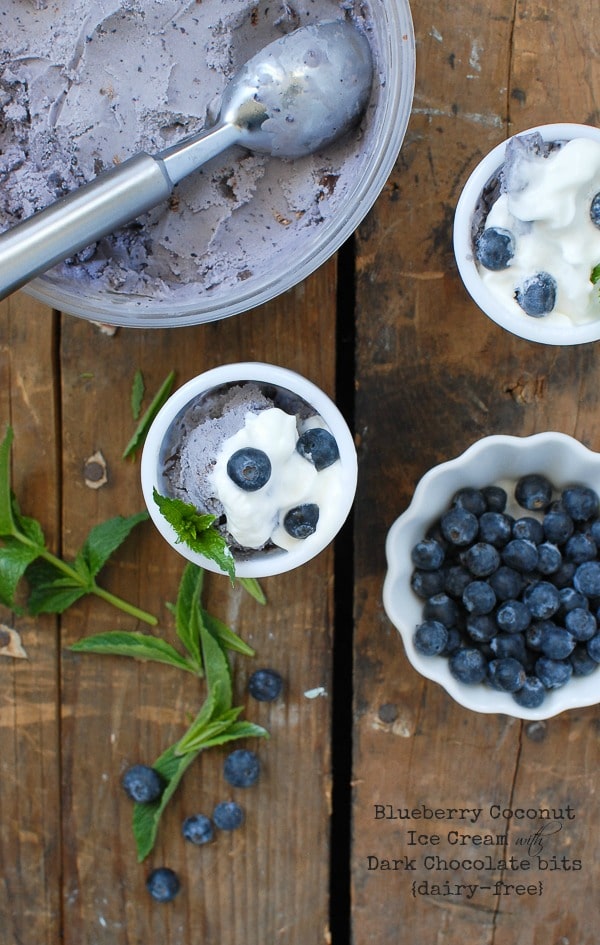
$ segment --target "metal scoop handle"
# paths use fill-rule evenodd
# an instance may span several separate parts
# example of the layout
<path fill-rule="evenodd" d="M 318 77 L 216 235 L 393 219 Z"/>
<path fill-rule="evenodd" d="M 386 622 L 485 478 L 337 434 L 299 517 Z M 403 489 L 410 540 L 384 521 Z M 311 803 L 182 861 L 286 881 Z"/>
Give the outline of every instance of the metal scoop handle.
<path fill-rule="evenodd" d="M 0 300 L 48 269 L 169 198 L 176 183 L 235 141 L 238 132 L 230 125 L 219 125 L 209 131 L 193 135 L 155 156 L 145 153 L 138 154 L 63 197 L 53 204 L 0 235 Z"/>

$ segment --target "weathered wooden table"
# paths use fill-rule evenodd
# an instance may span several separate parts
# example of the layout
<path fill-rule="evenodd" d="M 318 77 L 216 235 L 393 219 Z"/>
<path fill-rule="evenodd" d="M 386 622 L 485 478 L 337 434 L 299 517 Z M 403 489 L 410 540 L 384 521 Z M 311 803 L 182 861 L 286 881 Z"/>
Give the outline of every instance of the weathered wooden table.
<path fill-rule="evenodd" d="M 393 173 L 355 240 L 303 284 L 261 309 L 218 323 L 186 329 L 104 331 L 17 294 L 0 306 L 2 422 L 13 426 L 12 481 L 23 511 L 41 521 L 50 547 L 68 559 L 76 553 L 92 524 L 142 509 L 138 462 L 120 458 L 132 429 L 130 393 L 133 372 L 140 367 L 150 391 L 174 368 L 178 383 L 225 360 L 267 360 L 299 370 L 334 395 L 354 427 L 359 456 L 359 488 L 353 516 L 333 547 L 299 571 L 264 581 L 265 608 L 220 577 L 208 577 L 204 604 L 256 648 L 256 658 L 235 657 L 236 698 L 272 736 L 257 746 L 264 764 L 261 782 L 243 794 L 247 824 L 206 848 L 194 848 L 180 837 L 181 819 L 224 798 L 221 748 L 199 757 L 165 812 L 154 853 L 138 865 L 131 835 L 131 807 L 118 782 L 129 763 L 152 760 L 180 735 L 201 701 L 201 683 L 172 668 L 110 657 L 76 655 L 67 645 L 92 632 L 141 626 L 95 598 L 78 602 L 60 618 L 3 613 L 2 621 L 19 631 L 28 659 L 0 658 L 0 848 L 2 860 L 1 945 L 150 945 L 274 945 L 429 943 L 499 945 L 592 945 L 598 941 L 596 887 L 598 714 L 596 706 L 539 723 L 469 713 L 412 670 L 381 605 L 385 534 L 425 470 L 486 434 L 562 430 L 600 449 L 600 389 L 596 346 L 549 349 L 507 335 L 473 307 L 457 276 L 451 248 L 452 217 L 460 188 L 479 157 L 509 134 L 554 119 L 599 124 L 598 5 L 592 0 L 493 0 L 455 4 L 423 0 L 414 6 L 418 61 L 414 108 L 405 142 Z M 158 616 L 160 634 L 174 640 L 171 610 L 184 561 L 168 549 L 149 522 L 142 524 L 100 576 L 103 585 Z M 445 869 L 444 860 L 482 855 L 472 834 L 507 835 L 511 854 L 520 835 L 538 826 L 500 812 L 544 807 L 571 811 L 547 846 L 546 870 L 486 872 L 493 888 L 468 895 L 469 866 Z M 276 667 L 285 678 L 285 696 L 276 703 L 250 704 L 244 691 L 248 674 L 258 665 Z M 144 887 L 147 871 L 161 864 L 175 868 L 182 880 L 181 894 L 169 905 L 153 903 Z M 85 484 L 86 461 L 99 450 L 107 461 L 108 482 L 96 490 Z M 374 869 L 375 859 L 397 859 L 397 870 Z M 460 809 L 482 809 L 476 824 L 455 813 Z"/>

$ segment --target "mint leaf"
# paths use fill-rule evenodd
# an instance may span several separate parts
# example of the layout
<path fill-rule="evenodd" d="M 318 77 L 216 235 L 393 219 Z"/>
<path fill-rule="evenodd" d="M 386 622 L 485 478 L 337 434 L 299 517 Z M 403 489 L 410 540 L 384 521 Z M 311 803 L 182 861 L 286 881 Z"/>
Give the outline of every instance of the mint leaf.
<path fill-rule="evenodd" d="M 156 415 L 167 399 L 172 389 L 175 377 L 175 372 L 171 371 L 164 380 L 148 408 L 140 420 L 133 434 L 122 455 L 124 459 L 135 454 L 142 444 L 147 434 L 149 428 Z"/>
<path fill-rule="evenodd" d="M 204 720 L 200 723 L 199 719 L 196 719 L 187 732 L 174 748 L 177 755 L 186 754 L 190 752 L 196 752 L 211 744 L 215 744 L 214 739 L 222 737 L 235 721 L 243 710 L 243 707 L 229 708 L 213 719 Z"/>
<path fill-rule="evenodd" d="M 148 519 L 148 513 L 144 511 L 128 517 L 116 516 L 92 528 L 81 550 L 80 555 L 87 565 L 91 576 L 95 577 L 111 556 L 120 546 L 139 523 Z"/>
<path fill-rule="evenodd" d="M 153 766 L 162 776 L 166 782 L 166 787 L 158 801 L 148 804 L 135 803 L 133 814 L 133 831 L 137 852 L 138 862 L 142 862 L 153 849 L 161 816 L 169 801 L 175 792 L 185 772 L 195 759 L 198 753 L 191 753 L 180 756 L 175 755 L 174 746 L 170 746 L 156 761 Z"/>
<path fill-rule="evenodd" d="M 28 610 L 30 614 L 37 615 L 44 613 L 62 613 L 70 606 L 86 594 L 88 589 L 76 575 L 71 576 L 67 575 L 49 562 L 44 560 L 35 560 L 24 573 L 30 587 L 30 592 L 28 598 Z M 0 552 L 0 559 L 4 556 Z"/>
<path fill-rule="evenodd" d="M 140 369 L 137 369 L 134 375 L 131 393 L 131 407 L 133 419 L 138 420 L 140 416 L 145 390 L 143 375 Z"/>
<path fill-rule="evenodd" d="M 163 496 L 154 488 L 153 497 L 161 513 L 174 530 L 177 536 L 178 543 L 186 544 L 190 549 L 217 563 L 220 568 L 229 575 L 233 583 L 235 575 L 235 566 L 233 557 L 223 537 L 213 526 L 216 519 L 214 515 L 199 513 L 193 505 L 176 498 Z"/>
<path fill-rule="evenodd" d="M 212 633 L 199 614 L 199 625 L 203 665 L 209 693 L 215 700 L 213 716 L 219 715 L 229 710 L 232 704 L 232 686 L 231 671 L 228 659 L 219 641 Z"/>
<path fill-rule="evenodd" d="M 82 639 L 71 645 L 69 649 L 75 652 L 108 655 L 126 656 L 143 661 L 152 661 L 167 664 L 191 672 L 195 672 L 195 668 L 165 640 L 138 632 L 119 631 L 117 630 L 98 634 Z"/>
<path fill-rule="evenodd" d="M 20 612 L 20 608 L 16 605 L 15 597 L 18 585 L 21 579 L 25 574 L 27 569 L 38 556 L 37 548 L 23 545 L 17 539 L 9 538 L 3 538 L 4 544 L 0 552 L 0 602 L 12 609 Z"/>
<path fill-rule="evenodd" d="M 590 278 L 593 285 L 597 284 L 600 280 L 600 263 L 593 268 Z"/>
<path fill-rule="evenodd" d="M 185 568 L 180 583 L 178 595 L 174 611 L 176 623 L 176 631 L 179 638 L 200 670 L 202 666 L 202 657 L 200 641 L 199 616 L 199 603 L 203 585 L 203 570 L 192 563 L 188 563 Z"/>
<path fill-rule="evenodd" d="M 8 426 L 4 439 L 0 445 L 0 535 L 4 536 L 14 534 L 14 524 L 12 512 L 12 503 L 10 469 L 10 456 L 11 448 L 14 436 L 12 428 Z"/>
<path fill-rule="evenodd" d="M 255 656 L 255 651 L 230 628 L 217 618 L 209 614 L 206 610 L 202 609 L 202 619 L 204 624 L 211 632 L 216 639 L 220 642 L 222 646 L 228 649 L 250 657 Z"/>
<path fill-rule="evenodd" d="M 239 578 L 239 583 L 247 592 L 254 599 L 261 604 L 266 604 L 266 596 L 257 580 L 254 578 Z"/>

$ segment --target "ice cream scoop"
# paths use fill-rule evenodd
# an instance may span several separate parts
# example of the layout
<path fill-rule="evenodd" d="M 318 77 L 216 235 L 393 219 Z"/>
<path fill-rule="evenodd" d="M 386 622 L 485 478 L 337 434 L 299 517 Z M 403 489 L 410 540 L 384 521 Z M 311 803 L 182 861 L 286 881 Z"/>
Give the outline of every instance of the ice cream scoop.
<path fill-rule="evenodd" d="M 258 152 L 291 159 L 312 153 L 341 136 L 360 118 L 368 101 L 373 79 L 371 49 L 365 36 L 346 20 L 307 25 L 277 39 L 251 58 L 230 81 L 223 94 L 219 115 L 213 126 L 157 154 L 139 153 L 1 235 L 0 240 L 0 299 L 57 263 L 166 200 L 178 182 L 234 143 Z"/>

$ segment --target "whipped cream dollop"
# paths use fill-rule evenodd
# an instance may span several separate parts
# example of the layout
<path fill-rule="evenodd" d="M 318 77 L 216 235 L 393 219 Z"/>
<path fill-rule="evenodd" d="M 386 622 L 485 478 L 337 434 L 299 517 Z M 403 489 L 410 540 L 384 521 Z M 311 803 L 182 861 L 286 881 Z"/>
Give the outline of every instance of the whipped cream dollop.
<path fill-rule="evenodd" d="M 339 459 L 319 472 L 313 463 L 297 451 L 299 432 L 316 427 L 325 428 L 321 418 L 313 417 L 299 428 L 295 417 L 276 407 L 257 413 L 248 413 L 244 426 L 224 443 L 215 464 L 211 479 L 218 500 L 222 503 L 229 533 L 241 546 L 254 549 L 262 547 L 270 541 L 282 549 L 291 550 L 298 542 L 310 539 L 294 537 L 285 527 L 286 514 L 302 506 L 316 507 L 318 514 L 314 534 L 322 527 L 328 528 L 336 512 L 336 496 L 340 495 L 341 484 Z M 245 491 L 231 477 L 228 471 L 229 461 L 234 454 L 249 447 L 261 451 L 267 456 L 270 464 L 270 474 L 264 485 L 254 491 Z"/>
<path fill-rule="evenodd" d="M 507 147 L 505 166 L 500 170 L 500 192 L 488 211 L 483 230 L 475 239 L 475 253 L 481 278 L 491 292 L 513 311 L 523 317 L 542 317 L 550 322 L 567 326 L 589 322 L 600 318 L 600 284 L 592 281 L 593 270 L 600 264 L 600 195 L 600 142 L 585 138 L 547 144 L 535 133 L 514 138 L 514 152 Z"/>

